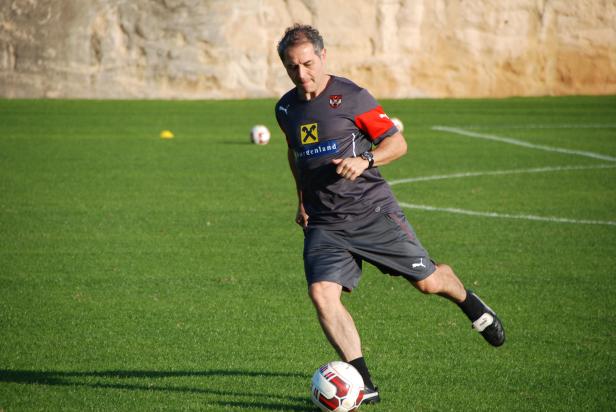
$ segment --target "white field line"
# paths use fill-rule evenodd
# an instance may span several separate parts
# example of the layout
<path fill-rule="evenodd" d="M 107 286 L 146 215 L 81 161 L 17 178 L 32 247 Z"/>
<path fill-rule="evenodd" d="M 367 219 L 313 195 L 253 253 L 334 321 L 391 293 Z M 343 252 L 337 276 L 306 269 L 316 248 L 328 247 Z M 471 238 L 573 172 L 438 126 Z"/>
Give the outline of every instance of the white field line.
<path fill-rule="evenodd" d="M 514 174 L 537 173 L 552 172 L 576 170 L 607 169 L 612 168 L 616 168 L 616 165 L 593 165 L 589 166 L 564 166 L 548 167 L 524 169 L 504 170 L 500 170 L 480 172 L 469 172 L 444 175 L 440 175 L 417 177 L 392 180 L 388 182 L 390 186 L 406 183 L 447 179 L 483 176 L 509 175 Z"/>
<path fill-rule="evenodd" d="M 450 213 L 484 217 L 510 219 L 518 219 L 562 223 L 577 224 L 600 225 L 609 225 L 616 226 L 616 221 L 581 220 L 555 217 L 546 217 L 533 215 L 513 214 L 507 214 L 491 212 L 484 212 L 453 208 L 441 208 L 437 207 L 399 202 L 400 206 L 410 209 L 415 209 Z"/>
<path fill-rule="evenodd" d="M 498 125 L 471 125 L 449 126 L 464 129 L 537 129 L 607 129 L 616 128 L 616 124 L 533 124 L 511 125 L 502 124 Z"/>
<path fill-rule="evenodd" d="M 478 133 L 458 128 L 442 126 L 433 126 L 431 130 L 436 130 L 469 137 L 495 141 L 524 147 L 552 152 L 569 154 L 616 162 L 616 158 L 611 156 L 601 154 L 592 152 L 574 150 L 556 147 L 534 144 L 524 141 L 497 135 Z"/>

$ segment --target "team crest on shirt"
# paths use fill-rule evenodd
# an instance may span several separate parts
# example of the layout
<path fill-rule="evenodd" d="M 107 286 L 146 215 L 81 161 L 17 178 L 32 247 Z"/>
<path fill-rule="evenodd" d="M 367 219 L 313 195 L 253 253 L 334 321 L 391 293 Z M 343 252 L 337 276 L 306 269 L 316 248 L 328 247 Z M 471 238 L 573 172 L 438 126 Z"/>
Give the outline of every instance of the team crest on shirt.
<path fill-rule="evenodd" d="M 305 124 L 300 126 L 300 137 L 302 145 L 317 143 L 319 142 L 318 135 L 318 123 L 312 123 L 310 124 Z"/>
<path fill-rule="evenodd" d="M 342 103 L 342 95 L 330 95 L 329 98 L 329 103 L 330 107 L 335 109 L 335 108 L 339 107 Z"/>

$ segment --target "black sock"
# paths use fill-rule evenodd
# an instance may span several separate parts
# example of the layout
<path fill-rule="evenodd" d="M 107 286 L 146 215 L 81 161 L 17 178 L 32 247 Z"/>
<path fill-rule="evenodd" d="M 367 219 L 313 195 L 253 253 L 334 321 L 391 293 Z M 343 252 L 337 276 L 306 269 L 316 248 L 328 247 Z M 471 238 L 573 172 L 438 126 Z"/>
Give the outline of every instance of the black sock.
<path fill-rule="evenodd" d="M 457 303 L 460 308 L 472 322 L 473 322 L 483 315 L 487 311 L 483 303 L 472 291 L 467 289 L 467 294 L 466 298 L 463 302 Z"/>
<path fill-rule="evenodd" d="M 370 376 L 364 357 L 360 357 L 349 362 L 347 362 L 356 368 L 362 377 L 365 385 L 368 389 L 374 390 L 375 388 L 371 380 Z"/>

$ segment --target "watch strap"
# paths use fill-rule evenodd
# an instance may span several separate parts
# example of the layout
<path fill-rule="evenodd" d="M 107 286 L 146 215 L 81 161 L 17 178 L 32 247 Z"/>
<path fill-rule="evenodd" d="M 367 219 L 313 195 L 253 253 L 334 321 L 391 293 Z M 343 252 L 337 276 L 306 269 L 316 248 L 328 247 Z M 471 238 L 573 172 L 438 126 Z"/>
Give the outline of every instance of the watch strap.
<path fill-rule="evenodd" d="M 361 155 L 362 159 L 367 160 L 369 163 L 368 168 L 372 168 L 374 165 L 374 156 L 372 152 L 368 151 L 361 153 Z"/>

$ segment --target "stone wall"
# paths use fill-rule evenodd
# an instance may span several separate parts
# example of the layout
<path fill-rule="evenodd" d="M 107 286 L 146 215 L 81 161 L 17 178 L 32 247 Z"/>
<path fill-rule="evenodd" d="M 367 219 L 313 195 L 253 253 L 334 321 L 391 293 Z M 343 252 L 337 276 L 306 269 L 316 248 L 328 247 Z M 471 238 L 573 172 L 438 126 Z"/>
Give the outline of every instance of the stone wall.
<path fill-rule="evenodd" d="M 349 77 L 368 88 L 378 97 L 497 97 L 517 95 L 616 94 L 616 0 L 199 0 L 0 0 L 0 96 L 14 98 L 185 98 L 189 99 L 277 97 L 292 86 L 276 55 L 275 46 L 285 27 L 297 21 L 316 25 L 325 37 L 329 72 Z"/>

